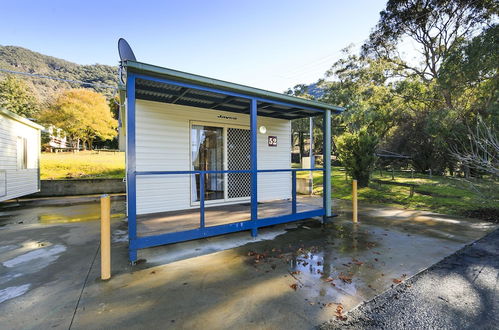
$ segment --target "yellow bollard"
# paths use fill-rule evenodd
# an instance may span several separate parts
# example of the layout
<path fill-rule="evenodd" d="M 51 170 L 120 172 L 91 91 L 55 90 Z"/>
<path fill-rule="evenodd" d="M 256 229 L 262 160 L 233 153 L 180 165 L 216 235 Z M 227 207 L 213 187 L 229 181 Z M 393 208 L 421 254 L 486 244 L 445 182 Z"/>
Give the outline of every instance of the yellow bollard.
<path fill-rule="evenodd" d="M 353 180 L 352 183 L 352 210 L 353 222 L 356 223 L 358 222 L 358 212 L 357 193 L 357 180 Z"/>
<path fill-rule="evenodd" d="M 101 198 L 101 279 L 106 280 L 110 279 L 111 275 L 111 244 L 110 221 L 110 195 L 102 195 Z"/>

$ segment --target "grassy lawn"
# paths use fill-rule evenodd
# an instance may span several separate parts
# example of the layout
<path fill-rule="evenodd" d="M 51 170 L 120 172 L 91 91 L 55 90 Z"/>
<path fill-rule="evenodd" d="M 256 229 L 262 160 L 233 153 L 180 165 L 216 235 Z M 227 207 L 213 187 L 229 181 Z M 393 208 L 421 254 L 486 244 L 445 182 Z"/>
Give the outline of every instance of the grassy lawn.
<path fill-rule="evenodd" d="M 406 187 L 383 184 L 371 183 L 369 187 L 358 189 L 359 200 L 373 204 L 381 204 L 411 209 L 429 210 L 446 214 L 462 214 L 472 210 L 487 208 L 492 209 L 499 209 L 499 183 L 488 180 L 476 180 L 473 185 L 461 179 L 435 176 L 431 178 L 427 175 L 415 174 L 411 179 L 411 173 L 395 172 L 395 180 L 391 181 L 391 173 L 384 172 L 383 178 L 379 172 L 374 172 L 372 178 L 386 181 L 416 184 L 414 196 L 409 196 L 410 188 Z M 125 174 L 125 156 L 123 152 L 99 152 L 84 151 L 77 153 L 41 153 L 41 179 L 94 178 L 123 178 Z M 351 200 L 351 178 L 346 179 L 344 169 L 337 167 L 332 168 L 333 198 Z M 321 194 L 323 177 L 322 172 L 314 171 L 314 193 Z M 298 172 L 297 177 L 309 177 L 309 172 Z M 477 194 L 477 188 L 481 192 Z"/>
<path fill-rule="evenodd" d="M 487 208 L 492 209 L 499 209 L 499 183 L 488 180 L 474 180 L 474 185 L 461 179 L 434 176 L 430 179 L 428 175 L 415 174 L 413 179 L 410 173 L 395 173 L 395 180 L 391 181 L 391 173 L 384 172 L 383 178 L 378 171 L 371 178 L 380 180 L 412 184 L 416 185 L 414 196 L 409 196 L 410 188 L 406 187 L 383 184 L 371 183 L 369 187 L 358 189 L 359 201 L 375 204 L 381 204 L 412 209 L 430 210 L 438 213 L 461 215 L 472 210 Z M 346 180 L 344 171 L 340 168 L 334 167 L 332 172 L 333 192 L 333 198 L 351 200 L 351 179 Z M 322 172 L 314 172 L 314 192 L 318 194 L 322 193 Z M 308 177 L 310 172 L 299 172 L 297 177 Z M 477 194 L 477 188 L 481 192 Z"/>
<path fill-rule="evenodd" d="M 125 156 L 124 152 L 103 152 L 81 151 L 77 153 L 68 152 L 60 153 L 42 153 L 40 163 L 41 179 L 45 180 L 52 179 L 67 179 L 71 178 L 75 179 L 94 178 L 123 178 L 125 175 Z"/>

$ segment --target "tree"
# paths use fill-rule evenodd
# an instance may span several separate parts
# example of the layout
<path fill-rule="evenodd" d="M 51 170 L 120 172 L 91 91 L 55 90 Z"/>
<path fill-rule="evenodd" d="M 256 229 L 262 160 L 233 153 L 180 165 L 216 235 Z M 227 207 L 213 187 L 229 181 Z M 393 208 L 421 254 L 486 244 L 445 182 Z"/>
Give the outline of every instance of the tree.
<path fill-rule="evenodd" d="M 375 153 L 378 143 L 378 139 L 375 135 L 369 134 L 365 128 L 353 133 L 346 132 L 337 139 L 337 146 L 339 159 L 345 168 L 347 174 L 358 181 L 359 187 L 367 187 L 369 183 L 371 173 L 373 169 L 376 159 Z"/>
<path fill-rule="evenodd" d="M 117 135 L 116 129 L 117 125 L 117 121 L 113 118 L 106 99 L 103 95 L 87 89 L 74 89 L 65 91 L 59 95 L 53 104 L 47 109 L 40 114 L 40 119 L 43 123 L 50 124 L 62 129 L 72 141 L 74 148 L 78 149 L 82 140 L 84 148 L 92 149 L 93 142 L 96 137 L 103 139 L 111 139 Z"/>
<path fill-rule="evenodd" d="M 297 141 L 299 146 L 300 159 L 305 156 L 305 137 L 309 135 L 310 128 L 309 123 L 309 118 L 299 118 L 291 121 L 292 131 L 293 147 Z M 315 98 L 309 94 L 309 86 L 304 84 L 299 84 L 289 89 L 285 92 L 286 94 L 307 99 L 311 100 Z M 322 131 L 320 134 L 322 135 Z M 295 139 L 297 140 L 295 143 Z"/>
<path fill-rule="evenodd" d="M 495 178 L 499 178 L 499 139 L 496 128 L 487 126 L 480 118 L 476 124 L 476 129 L 469 129 L 469 133 L 467 137 L 467 141 L 460 146 L 455 148 L 455 150 L 452 154 L 455 159 L 463 165 L 480 172 L 484 172 L 490 174 Z"/>
<path fill-rule="evenodd" d="M 415 74 L 426 82 L 438 77 L 441 64 L 459 41 L 464 39 L 468 39 L 480 31 L 495 19 L 498 12 L 497 2 L 489 0 L 388 0 L 386 9 L 381 12 L 379 22 L 371 34 L 367 43 L 363 45 L 363 55 L 372 55 L 389 60 L 405 69 L 410 73 Z M 421 63 L 411 64 L 403 60 L 398 47 L 407 37 L 417 44 L 422 59 Z"/>
<path fill-rule="evenodd" d="M 3 81 L 0 81 L 0 107 L 4 108 L 21 116 L 31 118 L 36 115 L 39 110 L 39 105 L 35 97 L 29 87 L 21 80 L 16 78 L 9 74 Z"/>
<path fill-rule="evenodd" d="M 343 50 L 345 57 L 336 62 L 326 73 L 326 77 L 333 81 L 322 81 L 318 84 L 325 90 L 321 101 L 345 107 L 346 111 L 342 117 L 344 124 L 353 131 L 366 127 L 378 136 L 383 137 L 395 124 L 400 114 L 400 107 L 401 99 L 396 96 L 396 84 L 389 78 L 395 75 L 396 66 L 382 59 L 371 59 L 351 54 L 351 47 Z"/>
<path fill-rule="evenodd" d="M 397 96 L 404 101 L 401 105 L 401 114 L 386 140 L 387 148 L 400 153 L 411 154 L 414 166 L 417 170 L 424 171 L 431 169 L 434 173 L 452 172 L 456 164 L 450 153 L 450 147 L 466 136 L 466 129 L 475 119 L 478 114 L 486 118 L 493 118 L 493 109 L 497 104 L 497 29 L 493 23 L 497 20 L 498 8 L 497 2 L 486 0 L 388 0 L 385 10 L 381 12 L 379 22 L 362 49 L 363 56 L 388 62 L 394 65 L 398 80 L 395 84 Z M 418 56 L 413 60 L 406 59 L 399 51 L 409 40 L 415 45 Z"/>
<path fill-rule="evenodd" d="M 449 54 L 447 58 L 443 61 L 438 80 L 438 85 L 443 87 L 449 91 L 452 95 L 457 113 L 457 118 L 464 122 L 468 119 L 475 120 L 478 116 L 485 119 L 491 119 L 492 122 L 496 121 L 499 115 L 498 91 L 499 89 L 499 25 L 495 24 L 487 28 L 483 32 L 471 39 L 461 41 Z"/>

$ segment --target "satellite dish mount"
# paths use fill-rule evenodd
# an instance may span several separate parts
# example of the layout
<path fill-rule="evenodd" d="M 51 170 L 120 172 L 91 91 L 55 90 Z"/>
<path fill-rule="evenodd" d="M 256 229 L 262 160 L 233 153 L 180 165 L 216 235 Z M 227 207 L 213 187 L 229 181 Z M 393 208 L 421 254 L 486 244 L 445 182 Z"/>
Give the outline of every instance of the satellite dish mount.
<path fill-rule="evenodd" d="M 124 62 L 129 60 L 134 61 L 136 61 L 136 58 L 130 46 L 127 41 L 123 38 L 118 39 L 118 50 L 120 58 L 119 75 L 120 80 L 124 83 L 125 83 L 125 76 L 123 66 Z"/>

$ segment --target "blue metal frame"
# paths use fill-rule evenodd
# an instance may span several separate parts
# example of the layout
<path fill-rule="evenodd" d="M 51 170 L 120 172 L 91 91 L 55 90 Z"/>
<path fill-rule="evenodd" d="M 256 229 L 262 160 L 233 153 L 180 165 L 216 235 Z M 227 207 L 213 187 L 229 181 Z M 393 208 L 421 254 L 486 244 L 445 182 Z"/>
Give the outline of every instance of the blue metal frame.
<path fill-rule="evenodd" d="M 211 92 L 225 95 L 232 96 L 244 99 L 255 100 L 258 102 L 262 102 L 271 103 L 288 107 L 292 107 L 299 108 L 305 110 L 322 113 L 327 110 L 324 110 L 293 104 L 280 101 L 276 101 L 269 99 L 258 97 L 254 97 L 247 95 L 234 92 L 226 91 L 208 87 L 186 83 L 167 79 L 154 77 L 141 74 L 133 74 L 137 79 L 141 79 L 153 81 L 182 87 L 191 88 L 203 91 Z"/>
<path fill-rule="evenodd" d="M 128 224 L 129 242 L 133 242 L 137 238 L 136 215 L 136 147 L 135 102 L 135 77 L 133 74 L 129 73 L 127 77 L 127 89 L 126 93 L 127 97 L 127 118 L 126 123 L 127 133 L 126 135 L 127 139 L 126 156 L 127 160 L 126 164 L 127 170 L 127 176 L 126 180 L 127 188 L 127 206 Z M 129 260 L 133 262 L 137 260 L 137 249 L 129 248 Z"/>
<path fill-rule="evenodd" d="M 127 131 L 127 204 L 129 235 L 129 258 L 132 263 L 136 261 L 138 249 L 212 236 L 251 229 L 252 236 L 256 236 L 258 228 L 288 222 L 319 216 L 324 217 L 330 216 L 331 212 L 330 205 L 330 180 L 323 180 L 324 204 L 322 208 L 304 212 L 297 212 L 296 189 L 296 171 L 323 171 L 325 179 L 330 177 L 330 163 L 325 161 L 325 169 L 286 169 L 258 170 L 257 163 L 257 122 L 258 102 L 267 102 L 289 106 L 296 106 L 291 104 L 200 86 L 128 72 L 127 83 L 127 119 L 126 123 Z M 190 88 L 233 96 L 250 100 L 250 123 L 251 165 L 249 170 L 199 171 L 136 171 L 136 136 L 135 113 L 135 83 L 138 78 Z M 165 175 L 173 175 L 175 174 L 200 174 L 200 227 L 197 229 L 158 235 L 141 237 L 137 237 L 137 221 L 136 176 Z M 245 221 L 236 222 L 217 226 L 205 227 L 205 175 L 211 173 L 251 173 L 251 218 Z M 269 173 L 272 172 L 292 172 L 292 210 L 291 214 L 275 217 L 258 219 L 258 173 Z M 324 123 L 324 159 L 330 159 L 330 144 L 326 143 L 330 138 L 330 124 Z M 330 119 L 330 111 L 299 106 L 305 110 L 324 113 L 324 122 Z"/>
<path fill-rule="evenodd" d="M 257 230 L 258 226 L 256 222 L 258 219 L 258 208 L 257 169 L 257 132 L 258 128 L 257 123 L 257 103 L 256 99 L 251 99 L 250 114 L 250 157 L 251 179 L 251 219 L 253 222 L 253 226 L 251 232 L 252 237 L 257 237 Z"/>
<path fill-rule="evenodd" d="M 325 210 L 324 222 L 326 222 L 328 218 L 332 216 L 332 209 L 331 186 L 331 111 L 327 109 L 324 113 L 323 126 L 323 165 L 324 169 L 323 186 L 323 206 Z"/>

